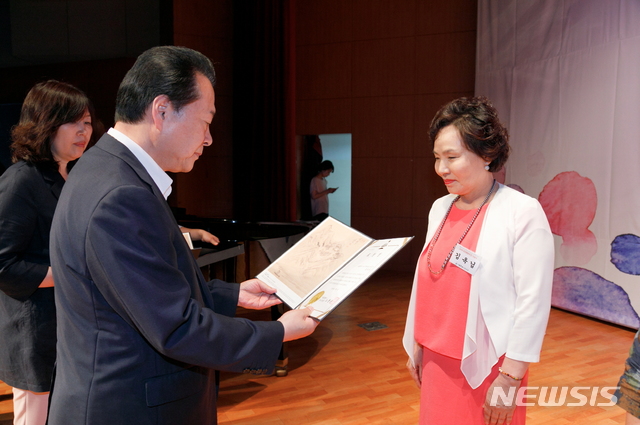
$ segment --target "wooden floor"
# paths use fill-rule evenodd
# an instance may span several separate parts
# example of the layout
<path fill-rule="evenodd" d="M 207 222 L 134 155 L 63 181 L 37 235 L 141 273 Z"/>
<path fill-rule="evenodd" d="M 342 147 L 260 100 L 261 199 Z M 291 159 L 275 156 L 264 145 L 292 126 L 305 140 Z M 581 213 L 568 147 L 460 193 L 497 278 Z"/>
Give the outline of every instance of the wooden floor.
<path fill-rule="evenodd" d="M 314 334 L 302 340 L 289 343 L 289 374 L 285 377 L 261 377 L 223 373 L 218 406 L 219 423 L 230 425 L 270 425 L 417 424 L 419 404 L 419 392 L 405 370 L 406 356 L 400 344 L 411 284 L 411 274 L 379 272 L 322 322 Z M 529 386 L 611 387 L 616 385 L 634 335 L 633 331 L 562 311 L 553 309 L 544 343 L 541 362 L 531 366 Z M 619 407 L 566 407 L 530 407 L 527 411 L 528 425 L 599 424 L 623 424 L 625 413 Z M 258 320 L 270 320 L 267 312 L 244 312 L 240 315 Z M 368 331 L 357 325 L 377 321 L 387 328 Z M 0 402 L 0 414 L 11 411 L 11 400 Z M 598 396 L 595 403 L 607 403 L 606 399 Z M 591 399 L 589 390 L 582 390 L 581 394 Z M 6 390 L 0 382 L 0 396 Z"/>

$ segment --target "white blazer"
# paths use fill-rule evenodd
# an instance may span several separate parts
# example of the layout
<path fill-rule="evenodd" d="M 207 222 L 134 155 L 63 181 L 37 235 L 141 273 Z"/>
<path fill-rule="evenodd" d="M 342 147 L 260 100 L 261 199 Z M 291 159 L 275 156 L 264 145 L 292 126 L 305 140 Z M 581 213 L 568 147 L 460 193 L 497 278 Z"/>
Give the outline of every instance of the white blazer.
<path fill-rule="evenodd" d="M 469 302 L 461 369 L 471 387 L 476 389 L 489 374 L 492 368 L 503 354 L 512 359 L 527 362 L 538 362 L 549 314 L 554 266 L 554 241 L 545 213 L 537 200 L 500 184 L 497 192 L 487 207 L 476 249 L 482 263 L 471 279 Z M 416 269 L 403 340 L 403 345 L 413 363 L 415 310 L 417 286 L 417 273 Z M 450 194 L 435 201 L 430 211 L 425 249 L 442 220 L 455 196 Z"/>

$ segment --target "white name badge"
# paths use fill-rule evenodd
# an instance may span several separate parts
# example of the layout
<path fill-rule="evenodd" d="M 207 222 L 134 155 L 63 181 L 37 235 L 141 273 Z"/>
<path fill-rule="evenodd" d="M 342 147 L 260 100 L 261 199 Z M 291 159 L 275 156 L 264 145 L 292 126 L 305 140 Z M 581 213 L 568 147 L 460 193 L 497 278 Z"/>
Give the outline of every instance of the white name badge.
<path fill-rule="evenodd" d="M 457 244 L 450 260 L 451 263 L 472 275 L 476 272 L 480 265 L 480 259 L 478 255 L 474 252 L 470 250 L 459 244 Z"/>

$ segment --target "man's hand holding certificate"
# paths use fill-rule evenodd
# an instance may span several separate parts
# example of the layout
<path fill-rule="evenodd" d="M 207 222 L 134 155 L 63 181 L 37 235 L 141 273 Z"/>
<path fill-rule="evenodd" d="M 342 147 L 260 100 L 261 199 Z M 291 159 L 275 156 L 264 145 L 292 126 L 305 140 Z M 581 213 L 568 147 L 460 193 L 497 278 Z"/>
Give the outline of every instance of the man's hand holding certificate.
<path fill-rule="evenodd" d="M 334 309 L 368 278 L 412 239 L 411 237 L 377 240 L 372 239 L 335 219 L 328 217 L 256 277 L 277 289 L 276 295 L 293 309 L 312 306 L 314 310 L 311 316 L 321 320 Z"/>

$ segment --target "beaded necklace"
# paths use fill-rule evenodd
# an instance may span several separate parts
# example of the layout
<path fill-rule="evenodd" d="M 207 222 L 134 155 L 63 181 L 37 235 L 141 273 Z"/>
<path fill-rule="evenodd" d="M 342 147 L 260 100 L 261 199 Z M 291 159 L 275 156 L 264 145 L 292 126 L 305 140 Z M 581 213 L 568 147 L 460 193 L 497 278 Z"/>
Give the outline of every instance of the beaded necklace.
<path fill-rule="evenodd" d="M 490 191 L 480 206 L 475 213 L 472 219 L 460 238 L 457 243 L 451 250 L 445 259 L 439 271 L 433 271 L 431 265 L 431 255 L 436 242 L 438 239 L 450 212 L 455 202 L 460 199 L 459 195 L 453 200 L 447 211 L 445 216 L 439 226 L 434 237 L 429 245 L 429 248 L 427 254 L 427 263 L 429 271 L 433 274 L 438 275 L 442 273 L 446 265 L 450 259 L 457 245 L 461 243 L 474 223 L 482 208 L 487 202 L 493 191 L 495 184 L 495 180 L 494 178 Z"/>

